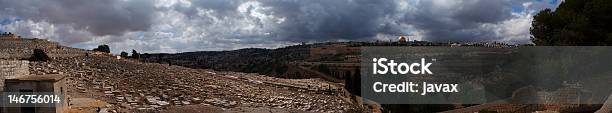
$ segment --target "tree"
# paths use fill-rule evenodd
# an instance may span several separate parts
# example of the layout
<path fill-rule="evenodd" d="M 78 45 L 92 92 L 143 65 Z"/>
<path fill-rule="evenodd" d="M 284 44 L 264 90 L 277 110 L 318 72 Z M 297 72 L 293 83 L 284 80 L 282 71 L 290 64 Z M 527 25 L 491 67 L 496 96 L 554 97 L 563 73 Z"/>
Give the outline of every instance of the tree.
<path fill-rule="evenodd" d="M 110 53 L 110 49 L 108 45 L 102 44 L 104 45 L 99 45 L 98 47 L 93 49 L 93 51 L 103 52 L 108 53 Z"/>
<path fill-rule="evenodd" d="M 566 0 L 554 11 L 547 9 L 541 11 L 535 15 L 530 32 L 532 35 L 531 39 L 534 44 L 542 46 L 564 45 L 573 46 L 603 46 L 612 45 L 612 20 L 612 15 L 608 14 L 612 11 L 612 4 L 609 4 L 607 0 Z"/>
<path fill-rule="evenodd" d="M 124 58 L 128 58 L 128 53 L 124 51 L 123 50 L 120 54 L 121 57 Z"/>
<path fill-rule="evenodd" d="M 28 59 L 31 61 L 49 61 L 50 59 L 44 51 L 40 49 L 34 49 L 33 52 L 32 56 Z"/>
<path fill-rule="evenodd" d="M 140 58 L 140 54 L 135 50 L 133 48 L 132 53 L 132 54 L 131 58 L 138 59 Z"/>

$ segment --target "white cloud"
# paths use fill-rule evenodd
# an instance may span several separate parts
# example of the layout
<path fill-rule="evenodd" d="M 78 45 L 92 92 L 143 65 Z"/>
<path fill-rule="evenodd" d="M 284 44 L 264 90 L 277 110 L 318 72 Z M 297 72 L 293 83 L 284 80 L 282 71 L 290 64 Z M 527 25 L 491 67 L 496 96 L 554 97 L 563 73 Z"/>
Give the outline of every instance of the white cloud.
<path fill-rule="evenodd" d="M 493 41 L 515 44 L 522 44 L 531 43 L 530 40 L 530 36 L 529 30 L 531 26 L 532 19 L 532 15 L 529 13 L 513 13 L 513 17 L 511 19 L 495 24 L 483 24 L 480 29 L 485 29 L 490 30 L 495 33 L 496 37 L 503 37 L 503 38 Z"/>

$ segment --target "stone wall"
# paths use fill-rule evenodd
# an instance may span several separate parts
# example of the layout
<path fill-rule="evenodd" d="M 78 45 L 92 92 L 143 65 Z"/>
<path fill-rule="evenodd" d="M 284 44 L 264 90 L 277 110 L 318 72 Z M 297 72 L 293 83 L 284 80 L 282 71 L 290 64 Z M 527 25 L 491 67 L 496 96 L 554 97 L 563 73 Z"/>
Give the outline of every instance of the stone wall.
<path fill-rule="evenodd" d="M 73 48 L 62 46 L 56 42 L 51 42 L 46 40 L 40 39 L 0 39 L 0 59 L 5 59 L 14 60 L 25 59 L 30 58 L 34 49 L 42 49 L 49 57 L 53 58 L 70 57 L 85 56 L 87 53 L 87 51 L 81 49 Z"/>
<path fill-rule="evenodd" d="M 601 108 L 597 111 L 594 113 L 611 113 L 612 111 L 612 95 L 611 93 L 609 97 L 608 95 L 608 98 L 604 103 Z"/>
<path fill-rule="evenodd" d="M 14 78 L 20 76 L 26 76 L 30 74 L 29 71 L 29 61 L 21 60 L 0 60 L 0 92 L 3 91 L 4 85 L 4 80 L 8 78 Z"/>

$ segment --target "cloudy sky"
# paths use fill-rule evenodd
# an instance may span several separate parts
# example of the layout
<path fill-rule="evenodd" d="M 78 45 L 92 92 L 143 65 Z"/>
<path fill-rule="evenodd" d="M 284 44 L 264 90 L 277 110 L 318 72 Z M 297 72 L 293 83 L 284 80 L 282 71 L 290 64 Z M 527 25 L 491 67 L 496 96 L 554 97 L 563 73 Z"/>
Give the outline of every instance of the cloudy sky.
<path fill-rule="evenodd" d="M 529 42 L 529 28 L 534 14 L 543 9 L 548 8 L 554 9 L 562 0 L 553 0 L 197 0 L 193 1 L 185 0 L 0 0 L 0 32 L 13 32 L 26 37 L 49 39 L 73 47 L 91 49 L 101 44 L 108 44 L 114 53 L 135 49 L 142 52 L 175 52 L 221 50 L 228 50 L 251 47 L 276 48 L 303 42 L 346 41 L 350 40 L 361 41 L 386 40 L 393 39 L 400 35 L 414 35 L 411 39 L 433 41 L 491 42 L 495 41 L 519 44 Z"/>

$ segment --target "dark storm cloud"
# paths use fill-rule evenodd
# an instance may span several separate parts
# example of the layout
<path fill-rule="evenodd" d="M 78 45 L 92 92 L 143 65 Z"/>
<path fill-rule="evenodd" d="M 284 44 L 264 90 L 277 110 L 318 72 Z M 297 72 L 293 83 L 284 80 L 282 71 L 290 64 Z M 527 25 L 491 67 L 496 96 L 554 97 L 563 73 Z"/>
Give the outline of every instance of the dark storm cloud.
<path fill-rule="evenodd" d="M 380 33 L 393 34 L 404 34 L 392 23 L 386 22 L 383 19 L 396 13 L 396 6 L 394 1 L 350 0 L 316 0 L 312 1 L 308 0 L 273 0 L 265 1 L 258 1 L 262 6 L 272 8 L 262 13 L 286 18 L 285 22 L 269 30 L 272 35 L 268 35 L 277 39 L 291 41 L 321 41 L 342 39 L 349 40 L 357 40 L 370 38 Z M 236 7 L 248 1 L 206 0 L 204 1 L 194 1 L 192 2 L 195 7 L 188 8 L 182 7 L 173 7 L 177 10 L 187 15 L 194 15 L 197 13 L 196 8 L 210 9 L 220 13 L 219 17 L 237 17 Z M 258 22 L 259 26 L 266 26 L 264 22 Z M 255 7 L 251 7 L 247 10 L 252 11 Z"/>
<path fill-rule="evenodd" d="M 149 29 L 152 24 L 151 21 L 151 15 L 154 11 L 152 5 L 153 1 L 147 0 L 131 0 L 127 1 L 117 0 L 0 0 L 1 14 L 6 15 L 11 15 L 27 19 L 31 19 L 35 21 L 47 21 L 54 24 L 63 24 L 70 25 L 78 29 L 84 29 L 98 36 L 109 35 L 120 35 L 128 31 L 145 31 Z"/>
<path fill-rule="evenodd" d="M 559 2 L 524 0 L 195 0 L 191 1 L 187 0 L 0 0 L 0 19 L 19 19 L 23 22 L 12 22 L 0 25 L 2 31 L 11 31 L 32 37 L 45 38 L 73 45 L 93 47 L 101 43 L 112 43 L 122 49 L 138 48 L 155 52 L 168 52 L 206 50 L 222 50 L 249 47 L 278 47 L 288 43 L 345 40 L 356 40 L 365 41 L 393 39 L 399 35 L 416 35 L 417 39 L 442 42 L 451 41 L 473 42 L 504 41 L 523 43 L 529 43 L 529 29 L 532 13 L 545 8 L 554 8 Z"/>
<path fill-rule="evenodd" d="M 288 40 L 296 41 L 315 40 L 329 40 L 340 39 L 355 40 L 374 37 L 377 33 L 384 33 L 399 34 L 398 30 L 390 29 L 384 29 L 389 23 L 382 20 L 385 17 L 395 13 L 395 6 L 393 2 L 384 0 L 379 1 L 367 0 L 330 0 L 328 1 L 294 1 L 272 2 L 264 2 L 267 6 L 271 6 L 276 14 L 286 17 L 288 22 L 281 25 L 280 29 L 282 30 L 276 33 Z"/>
<path fill-rule="evenodd" d="M 370 40 L 377 34 L 403 35 L 412 34 L 411 32 L 405 32 L 408 28 L 399 25 L 406 24 L 413 25 L 416 29 L 425 31 L 424 38 L 428 40 L 437 41 L 445 41 L 449 40 L 458 41 L 478 41 L 497 40 L 504 37 L 497 37 L 492 31 L 483 31 L 479 26 L 486 23 L 495 24 L 510 19 L 513 2 L 504 0 L 436 0 L 414 1 L 380 0 L 265 0 L 260 2 L 263 6 L 272 8 L 265 13 L 279 17 L 286 17 L 285 22 L 277 26 L 271 33 L 278 39 L 292 41 L 320 41 L 344 39 L 347 40 Z M 202 8 L 211 9 L 223 13 L 223 16 L 233 16 L 237 7 L 246 1 L 206 0 L 208 1 L 194 1 L 194 6 Z M 190 15 L 195 14 L 195 10 L 190 10 L 179 8 L 184 13 Z M 399 2 L 417 3 L 406 6 L 399 6 Z M 403 10 L 399 7 L 405 7 L 414 8 L 414 11 L 409 11 Z"/>
<path fill-rule="evenodd" d="M 510 2 L 491 0 L 466 0 L 455 4 L 450 5 L 435 3 L 432 1 L 425 1 L 417 6 L 419 10 L 417 13 L 406 15 L 402 22 L 411 23 L 418 29 L 425 30 L 425 38 L 434 41 L 481 41 L 496 40 L 504 37 L 498 37 L 492 32 L 478 28 L 483 24 L 490 23 L 494 24 L 511 18 L 511 6 Z M 459 1 L 451 1 L 455 3 Z"/>

